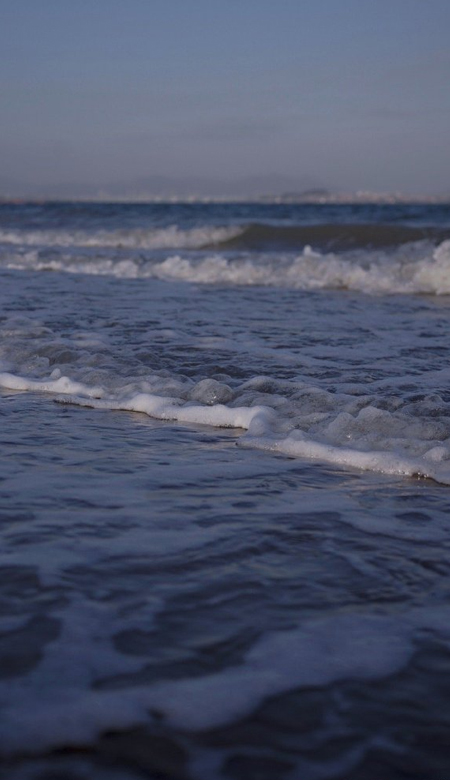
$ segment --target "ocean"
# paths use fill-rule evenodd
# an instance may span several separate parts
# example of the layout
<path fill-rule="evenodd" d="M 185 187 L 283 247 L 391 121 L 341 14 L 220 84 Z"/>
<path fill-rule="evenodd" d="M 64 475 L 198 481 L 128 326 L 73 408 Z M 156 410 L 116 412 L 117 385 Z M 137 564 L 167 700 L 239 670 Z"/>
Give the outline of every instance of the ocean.
<path fill-rule="evenodd" d="M 377 780 L 448 780 L 450 763 L 450 205 L 5 203 L 0 205 L 0 551 L 0 780 Z"/>

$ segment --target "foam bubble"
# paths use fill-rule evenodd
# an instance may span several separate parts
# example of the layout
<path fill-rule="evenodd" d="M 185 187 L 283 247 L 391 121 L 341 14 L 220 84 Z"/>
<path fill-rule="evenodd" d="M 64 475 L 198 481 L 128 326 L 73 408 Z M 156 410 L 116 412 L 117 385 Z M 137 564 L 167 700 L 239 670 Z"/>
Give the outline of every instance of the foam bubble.
<path fill-rule="evenodd" d="M 210 405 L 218 403 L 228 403 L 232 400 L 234 396 L 233 392 L 229 386 L 217 381 L 213 379 L 204 379 L 197 383 L 190 392 L 189 396 L 191 400 Z"/>
<path fill-rule="evenodd" d="M 46 380 L 34 380 L 21 377 L 5 372 L 0 374 L 0 386 L 8 389 L 69 394 L 78 394 L 83 396 L 100 398 L 104 394 L 104 390 L 99 387 L 93 387 L 72 380 L 66 376 L 60 376 L 60 369 L 55 369 L 52 373 L 52 377 L 57 377 Z"/>

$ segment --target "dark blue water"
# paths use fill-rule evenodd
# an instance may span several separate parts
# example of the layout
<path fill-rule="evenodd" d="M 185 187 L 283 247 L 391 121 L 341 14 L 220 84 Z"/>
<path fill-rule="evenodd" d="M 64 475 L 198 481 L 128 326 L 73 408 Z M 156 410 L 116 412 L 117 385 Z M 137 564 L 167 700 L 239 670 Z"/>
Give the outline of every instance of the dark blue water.
<path fill-rule="evenodd" d="M 448 208 L 443 206 L 139 205 L 57 203 L 0 206 L 0 744 L 2 780 L 82 779 L 305 780 L 445 780 L 450 773 L 448 682 L 450 678 L 450 313 L 449 284 Z M 264 248 L 248 245 L 249 226 L 320 230 L 329 225 L 369 226 L 366 233 L 353 229 L 353 246 L 316 247 L 299 233 L 277 249 L 271 232 Z M 430 231 L 426 236 L 396 233 L 392 244 L 378 240 L 386 226 Z"/>

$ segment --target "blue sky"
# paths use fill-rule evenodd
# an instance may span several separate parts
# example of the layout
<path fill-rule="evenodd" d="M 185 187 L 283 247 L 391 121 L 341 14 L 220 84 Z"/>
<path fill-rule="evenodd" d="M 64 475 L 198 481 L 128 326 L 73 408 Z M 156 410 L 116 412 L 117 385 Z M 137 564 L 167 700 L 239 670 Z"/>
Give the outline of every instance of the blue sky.
<path fill-rule="evenodd" d="M 428 193 L 450 191 L 450 0 L 126 0 L 0 0 L 0 83 L 2 114 L 0 133 L 0 181 L 11 179 L 44 185 L 69 181 L 99 184 L 157 174 L 180 177 L 202 176 L 220 179 L 281 173 L 311 184 L 348 189 L 397 190 Z"/>

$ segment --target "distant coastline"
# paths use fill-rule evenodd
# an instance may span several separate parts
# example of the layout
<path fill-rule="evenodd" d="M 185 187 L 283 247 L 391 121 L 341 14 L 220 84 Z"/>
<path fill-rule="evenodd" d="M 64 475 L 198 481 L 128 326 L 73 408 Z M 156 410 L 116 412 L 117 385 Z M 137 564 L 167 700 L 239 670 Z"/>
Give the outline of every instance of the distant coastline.
<path fill-rule="evenodd" d="M 289 175 L 269 173 L 227 179 L 197 176 L 174 176 L 154 174 L 141 176 L 136 178 L 128 177 L 116 180 L 89 182 L 83 181 L 45 182 L 40 183 L 0 177 L 0 201 L 7 202 L 101 202 L 124 203 L 220 203 L 317 204 L 352 204 L 450 203 L 450 188 L 443 191 L 430 190 L 426 192 L 410 190 L 406 193 L 399 189 L 378 191 L 369 187 L 355 189 L 345 188 L 338 183 L 318 181 L 317 177 L 307 175 Z"/>
<path fill-rule="evenodd" d="M 207 195 L 192 194 L 188 195 L 184 194 L 161 195 L 142 192 L 117 194 L 106 191 L 100 191 L 96 194 L 79 194 L 59 196 L 50 193 L 36 196 L 32 194 L 14 195 L 0 195 L 0 204 L 12 204 L 58 202 L 115 203 L 167 204 L 174 203 L 185 204 L 230 203 L 304 204 L 328 205 L 375 204 L 383 205 L 394 204 L 450 204 L 450 194 L 426 195 L 417 194 L 413 195 L 396 192 L 373 192 L 368 190 L 352 192 L 343 191 L 311 190 L 303 192 L 292 192 L 280 194 L 240 195 L 211 196 Z"/>

